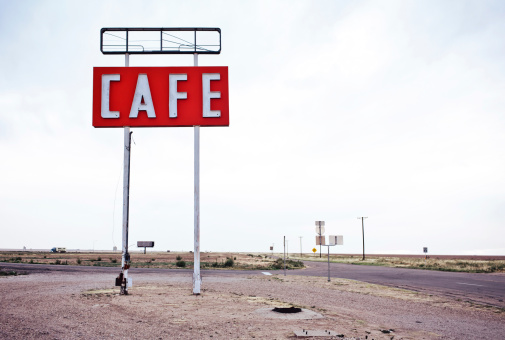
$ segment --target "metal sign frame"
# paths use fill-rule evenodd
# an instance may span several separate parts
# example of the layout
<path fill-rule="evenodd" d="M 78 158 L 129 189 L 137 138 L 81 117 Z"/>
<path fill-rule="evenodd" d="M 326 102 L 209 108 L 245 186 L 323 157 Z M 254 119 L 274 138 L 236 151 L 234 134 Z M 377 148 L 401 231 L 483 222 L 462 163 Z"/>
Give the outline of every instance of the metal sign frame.
<path fill-rule="evenodd" d="M 100 49 L 103 54 L 161 54 L 221 54 L 221 28 L 215 28 L 191 27 L 169 28 L 160 27 L 158 28 L 140 28 L 118 27 L 111 27 L 107 28 L 102 28 L 100 32 Z M 130 38 L 129 32 L 159 32 L 159 49 L 153 50 L 146 50 L 142 45 L 138 45 L 138 41 L 132 41 Z M 175 36 L 165 32 L 189 32 L 194 32 L 193 38 L 194 36 L 193 42 L 174 37 L 180 40 L 179 45 L 180 43 L 179 49 L 167 49 L 168 47 L 163 47 L 163 42 L 167 40 L 164 35 L 168 36 L 172 38 Z M 216 32 L 219 36 L 219 45 L 197 44 L 198 32 Z M 124 45 L 114 45 L 104 44 L 104 35 L 108 34 L 112 35 L 120 39 L 125 39 L 125 49 L 107 50 L 107 47 L 113 47 L 117 48 Z M 130 49 L 130 42 L 134 42 L 133 46 L 139 47 L 140 46 L 142 50 Z M 125 38 L 113 34 L 119 32 L 125 32 L 126 34 Z M 208 49 L 211 47 L 218 47 L 218 49 L 214 50 Z"/>

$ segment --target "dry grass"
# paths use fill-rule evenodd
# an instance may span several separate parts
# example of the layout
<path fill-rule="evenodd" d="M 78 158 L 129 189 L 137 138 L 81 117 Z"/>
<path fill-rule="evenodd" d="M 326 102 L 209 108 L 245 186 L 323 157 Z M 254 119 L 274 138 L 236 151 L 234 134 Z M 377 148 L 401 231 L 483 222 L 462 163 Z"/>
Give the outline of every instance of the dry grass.
<path fill-rule="evenodd" d="M 425 259 L 418 256 L 367 256 L 365 261 L 361 261 L 361 256 L 355 255 L 330 255 L 330 262 L 352 264 L 408 268 L 459 272 L 484 273 L 505 272 L 505 259 L 470 259 L 463 257 L 441 258 L 437 257 Z M 9 262 L 43 264 L 78 265 L 120 267 L 121 263 L 121 252 L 78 252 L 60 253 L 18 251 L 20 252 L 0 252 L 0 262 Z M 216 269 L 260 270 L 274 270 L 283 268 L 270 254 L 247 253 L 201 252 L 201 268 Z M 186 264 L 186 268 L 193 268 L 193 253 L 187 252 L 153 252 L 145 254 L 137 252 L 131 253 L 132 267 L 137 268 L 178 268 L 176 264 L 178 255 Z M 327 262 L 327 256 L 319 257 L 319 255 L 303 254 L 303 256 L 290 256 L 289 260 L 316 261 Z M 224 265 L 227 259 L 234 259 L 234 267 L 225 267 Z M 288 269 L 297 267 L 295 262 L 288 263 Z M 282 254 L 272 254 L 276 257 L 282 258 Z"/>
<path fill-rule="evenodd" d="M 54 253 L 46 252 L 24 252 L 0 252 L 0 262 L 64 265 L 98 266 L 107 267 L 121 267 L 121 252 L 81 252 Z M 272 270 L 281 269 L 277 261 L 266 255 L 257 254 L 204 252 L 200 254 L 201 268 L 216 269 L 255 270 Z M 185 261 L 185 268 L 192 268 L 193 264 L 193 253 L 187 252 L 152 252 L 146 254 L 135 252 L 131 253 L 131 267 L 136 268 L 181 268 L 175 264 L 179 261 Z M 287 268 L 302 268 L 296 262 L 289 262 Z M 230 259 L 233 259 L 233 266 L 230 266 Z"/>
<path fill-rule="evenodd" d="M 360 256 L 330 255 L 330 262 L 339 263 L 343 263 L 359 265 L 366 265 L 381 266 L 433 270 L 458 272 L 481 273 L 505 272 L 505 260 L 479 260 L 459 259 L 455 258 L 449 259 L 433 258 L 423 259 L 425 258 L 403 256 L 399 257 L 389 256 L 367 256 L 363 262 Z M 327 255 L 321 258 L 314 256 L 303 256 L 290 257 L 294 259 L 327 262 Z"/>

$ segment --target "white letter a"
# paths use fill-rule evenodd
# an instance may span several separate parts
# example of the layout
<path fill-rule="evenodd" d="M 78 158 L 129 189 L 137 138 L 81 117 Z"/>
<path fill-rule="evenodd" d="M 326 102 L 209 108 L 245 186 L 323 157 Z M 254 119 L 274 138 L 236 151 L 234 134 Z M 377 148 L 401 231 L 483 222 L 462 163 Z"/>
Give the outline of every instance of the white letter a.
<path fill-rule="evenodd" d="M 149 85 L 147 75 L 145 74 L 139 74 L 134 96 L 129 117 L 132 118 L 138 118 L 138 112 L 142 110 L 146 110 L 148 118 L 156 118 L 152 99 Z M 142 99 L 144 99 L 144 103 L 142 103 Z"/>

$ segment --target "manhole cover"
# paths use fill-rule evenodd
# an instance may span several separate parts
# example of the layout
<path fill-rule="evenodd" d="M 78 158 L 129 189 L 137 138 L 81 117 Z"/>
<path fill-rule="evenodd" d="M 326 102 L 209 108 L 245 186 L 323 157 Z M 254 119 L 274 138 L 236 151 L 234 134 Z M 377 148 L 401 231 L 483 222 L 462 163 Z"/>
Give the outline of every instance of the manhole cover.
<path fill-rule="evenodd" d="M 278 319 L 293 320 L 300 319 L 304 319 L 306 320 L 324 318 L 321 314 L 315 312 L 307 309 L 303 309 L 299 312 L 291 313 L 282 313 L 275 311 L 271 306 L 267 308 L 260 308 L 254 312 L 267 318 Z M 289 310 L 291 308 L 284 308 Z"/>
<path fill-rule="evenodd" d="M 299 313 L 303 310 L 300 308 L 292 307 L 286 308 L 276 307 L 271 311 L 279 313 Z"/>

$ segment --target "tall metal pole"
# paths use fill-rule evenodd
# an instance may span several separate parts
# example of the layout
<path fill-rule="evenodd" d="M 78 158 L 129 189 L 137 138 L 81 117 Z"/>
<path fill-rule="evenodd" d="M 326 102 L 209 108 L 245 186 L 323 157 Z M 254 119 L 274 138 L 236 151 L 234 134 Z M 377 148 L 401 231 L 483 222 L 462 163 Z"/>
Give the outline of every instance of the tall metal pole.
<path fill-rule="evenodd" d="M 362 259 L 364 262 L 365 258 L 365 247 L 364 230 L 364 219 L 368 218 L 366 217 L 359 217 L 357 218 L 362 220 L 362 230 L 363 246 L 363 255 Z"/>
<path fill-rule="evenodd" d="M 123 183 L 123 219 L 122 242 L 122 276 L 120 294 L 127 295 L 128 293 L 128 269 L 130 265 L 130 256 L 128 252 L 128 240 L 129 218 L 129 198 L 130 176 L 130 166 L 131 144 L 131 136 L 130 127 L 124 127 L 124 160 Z M 129 54 L 125 53 L 125 67 L 129 67 Z"/>
<path fill-rule="evenodd" d="M 330 259 L 329 261 L 330 255 L 329 257 L 330 253 L 329 251 L 330 247 L 329 245 L 327 246 L 328 250 L 328 282 L 330 282 Z"/>
<path fill-rule="evenodd" d="M 198 295 L 200 294 L 201 285 L 200 264 L 200 184 L 200 168 L 199 164 L 200 138 L 200 126 L 194 126 L 194 262 L 193 285 L 193 294 Z M 194 52 L 194 67 L 198 66 L 198 54 Z"/>

